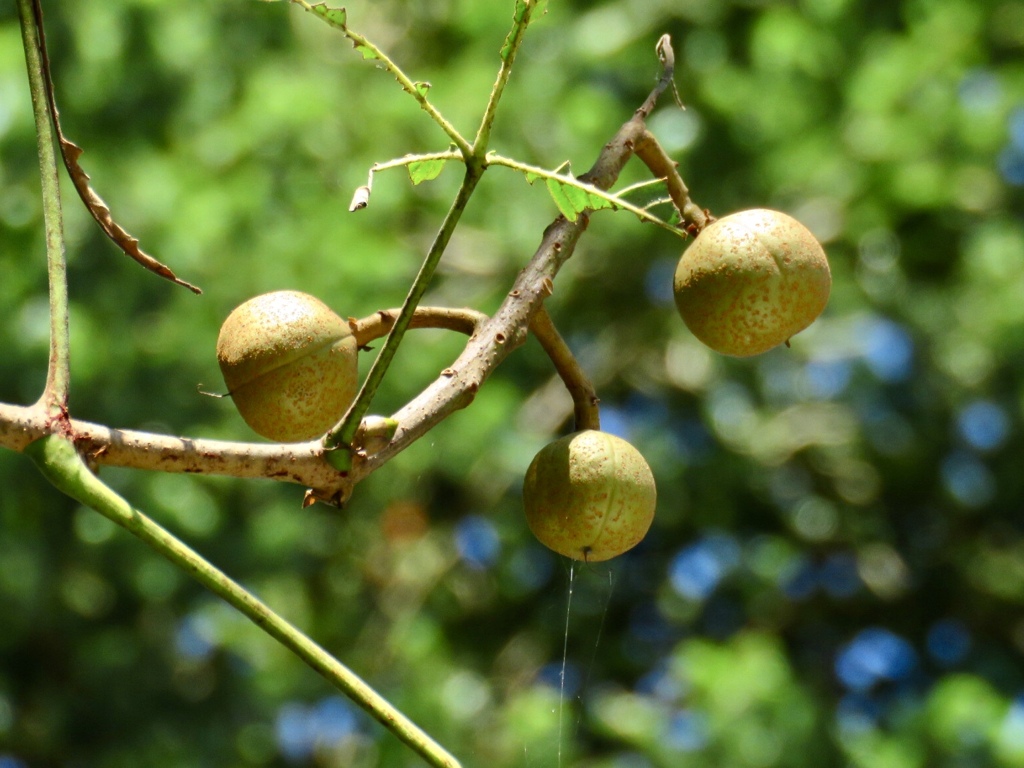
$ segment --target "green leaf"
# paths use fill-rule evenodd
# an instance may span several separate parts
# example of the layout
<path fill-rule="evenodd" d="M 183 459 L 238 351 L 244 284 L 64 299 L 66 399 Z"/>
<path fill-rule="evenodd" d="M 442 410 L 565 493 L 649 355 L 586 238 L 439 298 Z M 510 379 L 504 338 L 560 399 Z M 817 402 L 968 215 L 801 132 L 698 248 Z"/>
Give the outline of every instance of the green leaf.
<path fill-rule="evenodd" d="M 313 12 L 325 19 L 329 23 L 342 29 L 346 29 L 347 17 L 347 13 L 345 8 L 340 8 L 336 9 L 328 7 L 325 3 L 318 3 L 311 6 Z"/>
<path fill-rule="evenodd" d="M 543 179 L 551 197 L 562 214 L 571 221 L 575 221 L 579 213 L 587 209 L 594 210 L 604 209 L 630 211 L 641 221 L 654 224 L 672 232 L 679 237 L 686 238 L 686 233 L 668 224 L 653 214 L 618 195 L 604 191 L 588 183 L 576 179 L 568 168 L 567 162 L 552 171 L 524 164 L 504 157 L 491 151 L 487 156 L 489 164 L 506 166 L 522 173 L 528 182 L 532 184 L 538 179 Z M 651 188 L 663 182 L 656 180 L 653 184 L 646 182 L 626 189 L 626 193 L 635 192 L 643 188 Z"/>
<path fill-rule="evenodd" d="M 616 196 L 633 204 L 648 208 L 654 205 L 671 202 L 671 198 L 665 195 L 665 179 L 652 179 L 631 185 L 616 192 Z"/>
<path fill-rule="evenodd" d="M 355 44 L 354 47 L 362 56 L 364 60 L 379 59 L 378 53 L 370 46 L 362 44 Z"/>
<path fill-rule="evenodd" d="M 548 178 L 546 183 L 549 193 L 561 213 L 570 221 L 575 221 L 579 213 L 586 206 L 578 207 L 575 200 L 568 192 L 574 188 L 568 186 L 553 178 Z"/>
<path fill-rule="evenodd" d="M 443 169 L 447 161 L 443 159 L 434 159 L 430 160 L 413 162 L 408 165 L 408 170 L 411 181 L 414 185 L 437 178 Z"/>
<path fill-rule="evenodd" d="M 618 209 L 617 205 L 605 195 L 588 189 L 581 183 L 574 179 L 565 181 L 554 178 L 548 178 L 546 183 L 548 190 L 559 209 L 570 221 L 574 221 L 579 213 L 587 209 Z"/>

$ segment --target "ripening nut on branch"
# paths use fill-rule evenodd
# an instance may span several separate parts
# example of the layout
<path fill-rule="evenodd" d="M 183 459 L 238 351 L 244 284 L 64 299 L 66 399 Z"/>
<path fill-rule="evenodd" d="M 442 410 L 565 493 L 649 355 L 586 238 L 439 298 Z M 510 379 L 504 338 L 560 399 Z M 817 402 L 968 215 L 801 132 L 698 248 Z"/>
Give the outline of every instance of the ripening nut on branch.
<path fill-rule="evenodd" d="M 523 492 L 527 524 L 539 541 L 554 551 L 571 558 L 592 562 L 610 559 L 632 548 L 643 539 L 651 525 L 655 511 L 656 491 L 652 472 L 643 457 L 630 443 L 616 436 L 596 430 L 584 430 L 563 437 L 545 446 L 534 458 L 526 473 Z"/>
<path fill-rule="evenodd" d="M 809 230 L 791 216 L 773 210 L 753 209 L 732 214 L 707 225 L 683 254 L 675 273 L 674 292 L 677 308 L 690 331 L 707 346 L 723 354 L 742 357 L 759 354 L 788 341 L 794 335 L 809 326 L 824 309 L 830 292 L 831 276 L 824 250 Z"/>
<path fill-rule="evenodd" d="M 233 310 L 221 327 L 217 343 L 217 358 L 230 395 L 246 423 L 261 436 L 279 442 L 300 442 L 318 437 L 335 425 L 355 398 L 358 385 L 358 348 L 348 324 L 320 300 L 310 295 L 294 291 L 277 291 L 252 298 Z"/>

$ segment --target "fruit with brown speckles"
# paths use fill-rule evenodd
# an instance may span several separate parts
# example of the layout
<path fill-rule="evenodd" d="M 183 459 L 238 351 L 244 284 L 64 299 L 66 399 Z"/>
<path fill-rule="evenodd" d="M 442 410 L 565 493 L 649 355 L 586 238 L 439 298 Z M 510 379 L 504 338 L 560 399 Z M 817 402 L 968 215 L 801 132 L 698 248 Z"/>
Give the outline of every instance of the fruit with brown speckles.
<path fill-rule="evenodd" d="M 610 559 L 632 548 L 644 538 L 653 520 L 656 498 L 655 484 L 650 468 L 637 450 L 629 442 L 610 434 L 595 430 L 586 430 L 568 435 L 545 446 L 536 456 L 527 470 L 523 492 L 527 524 L 541 543 L 558 553 L 578 560 L 599 561 Z"/>
<path fill-rule="evenodd" d="M 228 390 L 244 420 L 259 435 L 278 442 L 293 442 L 309 440 L 322 435 L 337 422 L 354 399 L 358 387 L 357 346 L 348 324 L 317 298 L 297 291 L 277 291 L 252 298 L 234 309 L 222 326 L 217 343 L 217 356 Z"/>
<path fill-rule="evenodd" d="M 755 209 L 731 214 L 708 225 L 683 254 L 675 273 L 674 288 L 676 305 L 684 321 L 693 334 L 710 348 L 727 355 L 748 356 L 759 354 L 787 341 L 814 321 L 826 306 L 831 286 L 831 275 L 824 251 L 810 231 L 790 216 L 773 210 Z"/>

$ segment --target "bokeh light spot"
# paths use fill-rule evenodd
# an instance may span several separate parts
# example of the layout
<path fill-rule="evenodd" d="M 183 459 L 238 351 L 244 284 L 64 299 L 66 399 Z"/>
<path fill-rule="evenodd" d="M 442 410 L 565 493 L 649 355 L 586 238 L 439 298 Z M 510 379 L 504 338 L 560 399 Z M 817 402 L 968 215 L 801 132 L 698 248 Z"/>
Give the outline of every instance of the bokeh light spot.
<path fill-rule="evenodd" d="M 903 381 L 911 374 L 914 350 L 914 344 L 907 330 L 901 324 L 882 318 L 875 318 L 862 328 L 863 350 L 864 359 L 872 373 L 882 381 L 892 383 Z"/>
<path fill-rule="evenodd" d="M 469 516 L 459 522 L 455 530 L 455 538 L 458 551 L 464 562 L 472 568 L 481 570 L 486 569 L 493 565 L 500 553 L 501 546 L 498 534 L 493 524 L 486 518 L 479 516 Z"/>
<path fill-rule="evenodd" d="M 678 552 L 669 565 L 669 578 L 674 589 L 682 596 L 695 600 L 704 600 L 710 596 L 724 576 L 739 563 L 739 547 L 732 537 L 722 534 L 712 534 L 690 545 Z"/>
<path fill-rule="evenodd" d="M 203 660 L 211 656 L 216 647 L 217 641 L 215 627 L 208 617 L 194 613 L 185 617 L 179 622 L 175 634 L 175 649 L 179 655 L 190 660 Z"/>
<path fill-rule="evenodd" d="M 485 680 L 478 675 L 464 670 L 451 675 L 444 684 L 442 690 L 442 699 L 446 710 L 455 718 L 461 720 L 466 720 L 478 714 L 490 701 L 490 691 Z"/>
<path fill-rule="evenodd" d="M 859 591 L 861 586 L 861 581 L 858 574 L 856 558 L 851 553 L 842 552 L 830 555 L 821 566 L 819 574 L 820 583 L 827 593 L 833 597 L 840 598 L 850 598 Z"/>
<path fill-rule="evenodd" d="M 975 508 L 983 506 L 992 500 L 996 491 L 996 481 L 992 473 L 985 464 L 976 457 L 963 451 L 954 451 L 945 458 L 941 465 L 941 475 L 944 486 L 953 497 L 966 507 Z"/>
<path fill-rule="evenodd" d="M 958 91 L 960 102 L 965 111 L 973 113 L 986 113 L 998 108 L 1003 94 L 1003 89 L 998 77 L 990 71 L 982 69 L 975 69 L 968 72 L 961 81 Z"/>
<path fill-rule="evenodd" d="M 674 297 L 673 282 L 676 265 L 675 261 L 668 259 L 658 259 L 651 264 L 645 275 L 644 284 L 645 292 L 648 298 L 654 305 L 662 307 L 670 307 L 674 305 Z"/>
<path fill-rule="evenodd" d="M 992 450 L 1002 445 L 1009 433 L 1009 417 L 1004 409 L 992 402 L 983 400 L 970 403 L 957 416 L 957 429 L 961 437 L 972 447 L 983 451 Z"/>
<path fill-rule="evenodd" d="M 836 721 L 843 734 L 852 735 L 864 733 L 872 730 L 876 727 L 880 709 L 877 703 L 861 693 L 848 693 L 840 699 L 836 714 Z"/>
<path fill-rule="evenodd" d="M 708 729 L 707 718 L 700 713 L 689 710 L 679 710 L 670 717 L 666 734 L 666 745 L 672 750 L 684 752 L 695 752 L 705 747 L 708 741 Z"/>
<path fill-rule="evenodd" d="M 926 641 L 928 653 L 937 663 L 947 667 L 952 666 L 960 662 L 965 658 L 971 647 L 971 637 L 966 625 L 959 621 L 951 619 L 947 619 L 936 622 L 929 628 Z"/>
<path fill-rule="evenodd" d="M 880 681 L 899 681 L 907 678 L 917 667 L 917 655 L 912 646 L 905 639 L 885 628 L 873 627 L 862 631 L 836 654 L 835 669 L 837 676 L 844 686 L 855 691 L 866 691 Z"/>
<path fill-rule="evenodd" d="M 1024 149 L 1017 148 L 1016 146 L 1007 146 L 998 154 L 998 166 L 1003 179 L 1008 183 L 1014 186 L 1024 186 Z"/>
<path fill-rule="evenodd" d="M 847 388 L 850 382 L 852 374 L 852 369 L 848 360 L 840 359 L 829 359 L 827 360 L 812 360 L 805 367 L 804 374 L 808 393 L 811 397 L 819 399 L 832 399 L 842 394 Z"/>
<path fill-rule="evenodd" d="M 562 662 L 555 662 L 544 665 L 538 672 L 536 680 L 540 684 L 564 693 L 566 698 L 573 698 L 579 690 L 582 680 L 582 675 L 579 668 L 575 663 L 567 661 L 563 664 Z"/>

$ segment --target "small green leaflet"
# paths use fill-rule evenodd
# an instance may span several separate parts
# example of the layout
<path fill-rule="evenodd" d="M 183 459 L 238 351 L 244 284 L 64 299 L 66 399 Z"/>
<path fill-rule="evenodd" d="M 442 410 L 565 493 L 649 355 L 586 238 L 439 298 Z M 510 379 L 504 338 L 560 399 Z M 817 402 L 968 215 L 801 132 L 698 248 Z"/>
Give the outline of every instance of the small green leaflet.
<path fill-rule="evenodd" d="M 326 3 L 318 3 L 310 7 L 318 15 L 319 15 L 331 24 L 342 29 L 346 29 L 347 17 L 347 13 L 345 8 L 334 9 L 327 6 Z"/>
<path fill-rule="evenodd" d="M 528 10 L 532 10 L 535 12 L 538 8 L 545 12 L 543 8 L 546 4 L 546 0 L 516 0 L 514 14 L 513 18 L 514 26 L 513 30 L 509 32 L 500 50 L 500 57 L 504 63 L 508 61 L 513 49 L 513 42 L 516 35 L 516 29 L 522 24 Z"/>
<path fill-rule="evenodd" d="M 429 160 L 413 162 L 408 165 L 408 171 L 411 181 L 414 185 L 437 178 L 443 169 L 447 161 L 444 159 L 434 159 Z"/>
<path fill-rule="evenodd" d="M 647 210 L 624 198 L 618 194 L 610 193 L 574 177 L 566 162 L 553 171 L 546 170 L 515 161 L 490 151 L 487 156 L 488 164 L 505 166 L 522 173 L 531 186 L 538 179 L 544 179 L 546 188 L 561 213 L 570 221 L 575 221 L 582 211 L 605 209 L 630 211 L 641 221 L 651 223 L 670 231 L 682 238 L 687 237 L 686 233 L 670 225 Z M 626 188 L 622 194 L 629 194 L 662 184 L 665 180 L 654 180 Z"/>
<path fill-rule="evenodd" d="M 655 178 L 635 184 L 620 190 L 617 196 L 633 204 L 648 208 L 655 204 L 670 203 L 672 199 L 665 196 L 665 179 Z"/>
<path fill-rule="evenodd" d="M 579 213 L 587 209 L 613 209 L 617 207 L 607 198 L 593 193 L 583 188 L 552 178 L 547 178 L 546 183 L 548 191 L 559 210 L 569 221 L 575 221 Z"/>
<path fill-rule="evenodd" d="M 542 173 L 528 170 L 524 170 L 523 172 L 528 183 L 532 186 L 538 178 L 549 178 L 546 172 Z M 567 159 L 556 168 L 549 173 L 556 174 L 560 173 L 564 170 L 568 169 L 568 175 L 571 175 L 570 163 Z"/>
<path fill-rule="evenodd" d="M 378 53 L 371 47 L 367 45 L 353 43 L 355 48 L 362 56 L 364 60 L 379 59 Z"/>
<path fill-rule="evenodd" d="M 513 49 L 513 43 L 516 29 L 512 29 L 506 37 L 500 50 L 500 57 L 502 61 L 507 62 Z M 528 7 L 528 3 L 523 0 L 516 0 L 513 22 L 517 27 L 522 21 L 524 15 Z"/>

